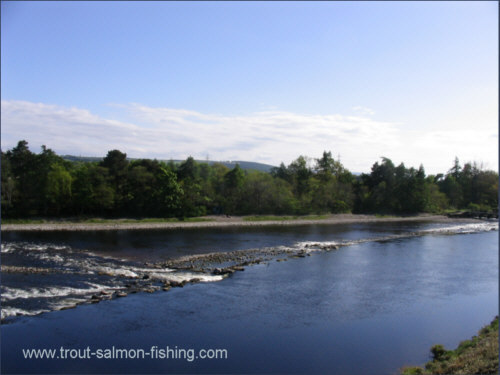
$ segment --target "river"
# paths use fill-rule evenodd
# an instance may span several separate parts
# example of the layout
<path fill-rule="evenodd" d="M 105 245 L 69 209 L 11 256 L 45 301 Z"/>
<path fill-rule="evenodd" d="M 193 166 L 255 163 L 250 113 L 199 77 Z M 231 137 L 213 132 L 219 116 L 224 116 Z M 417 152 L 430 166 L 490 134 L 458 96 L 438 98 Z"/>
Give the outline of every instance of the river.
<path fill-rule="evenodd" d="M 87 232 L 2 232 L 2 272 L 2 373 L 290 373 L 395 374 L 401 366 L 421 364 L 429 360 L 429 347 L 439 342 L 450 349 L 474 334 L 498 314 L 498 224 L 494 222 L 466 224 L 407 222 L 245 228 Z M 153 358 L 137 359 L 23 359 L 23 349 L 88 348 L 93 351 L 115 347 L 148 351 L 155 346 L 159 348 L 225 349 L 226 359 Z M 188 255 L 251 249 L 279 250 L 280 254 L 296 255 L 298 251 L 310 256 L 286 256 L 284 261 L 269 259 L 226 277 L 218 275 L 165 268 L 162 262 Z M 128 288 L 132 282 L 146 283 L 152 293 L 142 292 L 89 304 L 89 297 L 104 291 L 105 295 Z M 167 280 L 191 280 L 194 276 L 198 282 L 164 292 L 160 285 Z M 337 250 L 327 251 L 333 244 L 341 245 Z M 75 309 L 56 311 L 77 304 Z"/>

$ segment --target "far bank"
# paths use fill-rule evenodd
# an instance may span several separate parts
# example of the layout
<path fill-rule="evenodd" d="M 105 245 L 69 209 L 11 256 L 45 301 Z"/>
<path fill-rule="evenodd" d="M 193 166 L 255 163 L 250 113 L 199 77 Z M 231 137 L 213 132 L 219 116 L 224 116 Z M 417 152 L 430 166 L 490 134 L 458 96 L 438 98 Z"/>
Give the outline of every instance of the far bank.
<path fill-rule="evenodd" d="M 315 225 L 322 224 L 326 225 L 375 222 L 424 222 L 463 223 L 481 222 L 482 220 L 466 218 L 452 218 L 442 215 L 422 214 L 411 216 L 387 216 L 352 214 L 335 214 L 331 215 L 287 216 L 205 216 L 182 221 L 176 221 L 157 219 L 116 219 L 112 220 L 94 219 L 82 222 L 77 220 L 73 221 L 42 220 L 31 223 L 10 223 L 1 225 L 1 231 L 90 231 L 123 230 L 160 229 L 205 228 L 244 227 L 267 226 Z"/>

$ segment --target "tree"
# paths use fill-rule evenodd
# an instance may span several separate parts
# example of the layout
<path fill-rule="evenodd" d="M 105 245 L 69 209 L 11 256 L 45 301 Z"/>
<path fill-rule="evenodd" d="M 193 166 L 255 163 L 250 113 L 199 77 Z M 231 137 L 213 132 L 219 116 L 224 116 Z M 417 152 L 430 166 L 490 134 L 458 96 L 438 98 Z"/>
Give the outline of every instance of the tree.
<path fill-rule="evenodd" d="M 453 166 L 452 167 L 448 172 L 449 175 L 451 175 L 456 179 L 454 180 L 458 180 L 460 176 L 462 168 L 461 168 L 458 157 L 455 157 Z"/>
<path fill-rule="evenodd" d="M 124 209 L 127 201 L 126 191 L 126 184 L 128 164 L 129 164 L 125 154 L 118 150 L 111 150 L 98 166 L 107 168 L 110 185 L 114 191 L 114 204 L 117 212 Z"/>
<path fill-rule="evenodd" d="M 447 174 L 426 177 L 424 167 L 408 168 L 402 163 L 396 167 L 390 159 L 384 157 L 373 165 L 370 173 L 355 177 L 328 151 L 324 151 L 321 158 L 315 160 L 314 169 L 310 165 L 310 159 L 301 155 L 287 166 L 282 163 L 270 173 L 242 170 L 238 164 L 231 170 L 221 164 L 199 164 L 190 156 L 177 167 L 173 161 L 166 163 L 148 159 L 128 161 L 125 154 L 117 150 L 109 151 L 101 162 L 71 162 L 63 159 L 45 145 L 39 154 L 32 153 L 23 139 L 11 150 L 1 153 L 1 203 L 4 217 L 26 217 L 38 215 L 93 214 L 114 216 L 119 215 L 177 217 L 198 216 L 206 213 L 269 214 L 306 214 L 315 212 L 371 212 L 412 213 L 426 211 L 439 211 L 449 207 L 488 210 L 498 206 L 498 172 L 483 169 L 476 162 L 468 162 L 461 166 L 457 157 Z"/>
<path fill-rule="evenodd" d="M 36 215 L 38 212 L 38 206 L 40 202 L 39 197 L 40 191 L 37 178 L 36 159 L 36 155 L 31 152 L 28 147 L 28 142 L 23 140 L 18 142 L 17 146 L 5 154 L 9 161 L 12 174 L 13 182 L 9 183 L 16 188 L 16 194 L 12 194 L 12 214 L 15 216 L 23 216 Z"/>
<path fill-rule="evenodd" d="M 51 213 L 54 214 L 60 214 L 61 208 L 70 206 L 71 188 L 71 177 L 67 170 L 69 166 L 67 162 L 60 157 L 52 150 L 43 145 L 41 153 L 35 156 L 35 169 L 36 179 L 40 187 L 36 199 L 38 203 L 38 208 L 40 212 L 46 215 Z M 56 202 L 58 203 L 53 202 L 55 191 L 53 190 L 54 184 L 58 184 L 60 181 L 53 180 L 57 174 L 57 178 L 62 178 L 63 172 L 65 172 L 65 178 L 69 176 L 69 193 L 59 197 L 66 202 Z M 50 177 L 52 180 L 48 181 Z"/>
<path fill-rule="evenodd" d="M 74 209 L 80 214 L 94 213 L 95 214 L 112 214 L 115 206 L 115 190 L 110 184 L 109 169 L 101 166 L 95 163 L 86 163 L 75 169 L 73 179 L 73 193 Z"/>
<path fill-rule="evenodd" d="M 153 201 L 158 203 L 157 212 L 160 216 L 165 217 L 173 216 L 179 213 L 179 209 L 181 206 L 181 199 L 184 195 L 181 185 L 178 182 L 175 173 L 165 166 L 160 166 L 155 175 L 156 180 L 155 187 L 152 199 Z"/>
<path fill-rule="evenodd" d="M 423 165 L 420 166 L 412 180 L 412 196 L 411 194 L 412 203 L 410 207 L 410 212 L 416 213 L 425 211 L 427 207 L 429 199 L 429 195 L 428 188 L 426 181 L 425 171 Z"/>
<path fill-rule="evenodd" d="M 285 166 L 283 162 L 282 162 L 279 167 L 273 167 L 270 172 L 273 177 L 282 179 L 282 180 L 286 181 L 291 184 L 293 183 L 293 176 L 291 171 Z"/>
<path fill-rule="evenodd" d="M 155 202 L 150 202 L 155 186 L 155 178 L 151 166 L 149 167 L 137 163 L 129 169 L 127 177 L 127 206 L 129 211 L 136 215 L 141 216 L 150 215 L 153 210 L 154 212 Z"/>
<path fill-rule="evenodd" d="M 395 198 L 396 176 L 396 169 L 391 160 L 383 156 L 381 165 L 377 162 L 373 165 L 370 175 L 364 177 L 364 181 L 369 189 L 369 194 L 367 198 L 366 206 L 370 211 L 383 212 L 391 212 L 397 209 L 398 202 Z M 404 165 L 400 169 L 405 170 Z"/>
<path fill-rule="evenodd" d="M 57 164 L 51 166 L 51 171 L 47 174 L 46 183 L 46 198 L 49 204 L 48 213 L 59 215 L 62 209 L 66 208 L 70 205 L 71 195 L 71 188 L 72 178 L 69 172 L 62 166 Z"/>
<path fill-rule="evenodd" d="M 312 173 L 311 169 L 307 165 L 307 161 L 305 156 L 299 156 L 296 160 L 291 163 L 288 168 L 293 178 L 293 183 L 296 195 L 300 198 L 309 190 L 309 178 L 311 177 Z"/>
<path fill-rule="evenodd" d="M 335 162 L 332 156 L 331 152 L 323 151 L 323 155 L 320 159 L 316 159 L 316 163 L 315 170 L 320 180 L 324 182 L 328 180 L 333 177 L 334 169 Z"/>
<path fill-rule="evenodd" d="M 3 214 L 8 216 L 12 214 L 12 207 L 14 199 L 14 195 L 16 192 L 16 183 L 14 177 L 12 173 L 11 164 L 9 159 L 5 153 L 1 152 L 1 200 L 2 210 Z"/>
<path fill-rule="evenodd" d="M 452 174 L 448 174 L 443 181 L 439 183 L 440 189 L 447 197 L 451 206 L 455 208 L 459 208 L 462 206 L 463 196 L 462 189 L 456 178 Z"/>
<path fill-rule="evenodd" d="M 225 188 L 228 190 L 232 190 L 240 188 L 242 186 L 243 182 L 245 176 L 243 171 L 237 163 L 234 168 L 232 170 L 228 171 L 224 177 Z"/>
<path fill-rule="evenodd" d="M 225 193 L 225 175 L 229 172 L 229 168 L 222 164 L 218 163 L 214 163 L 211 167 L 211 171 L 208 183 L 209 188 L 208 186 L 207 190 L 211 193 L 209 193 L 212 198 L 207 207 L 210 208 L 211 212 L 215 214 L 222 214 L 226 198 Z"/>
<path fill-rule="evenodd" d="M 496 209 L 498 206 L 498 186 L 499 178 L 498 173 L 490 170 L 480 171 L 476 178 L 476 185 L 475 183 L 476 191 L 477 203 L 489 209 Z"/>
<path fill-rule="evenodd" d="M 126 154 L 118 150 L 110 150 L 100 164 L 100 166 L 108 169 L 110 176 L 116 179 L 117 177 L 121 178 L 126 175 L 127 168 L 128 166 L 128 162 L 126 158 Z"/>
<path fill-rule="evenodd" d="M 193 157 L 189 156 L 179 167 L 177 171 L 177 174 L 180 181 L 184 180 L 188 180 L 195 181 L 198 177 L 199 170 L 198 165 L 194 159 Z"/>
<path fill-rule="evenodd" d="M 226 213 L 237 213 L 239 208 L 242 195 L 241 191 L 245 177 L 245 175 L 243 171 L 237 163 L 234 168 L 226 173 L 224 177 L 224 193 L 225 197 L 224 202 L 224 208 Z"/>

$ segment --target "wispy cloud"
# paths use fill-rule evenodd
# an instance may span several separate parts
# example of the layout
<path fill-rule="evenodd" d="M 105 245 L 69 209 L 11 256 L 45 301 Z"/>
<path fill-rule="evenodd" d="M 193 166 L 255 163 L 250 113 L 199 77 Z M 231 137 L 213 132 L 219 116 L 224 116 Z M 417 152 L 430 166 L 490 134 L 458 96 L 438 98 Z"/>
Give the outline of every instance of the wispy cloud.
<path fill-rule="evenodd" d="M 2 101 L 2 149 L 12 148 L 20 139 L 26 139 L 35 152 L 43 144 L 61 154 L 104 156 L 110 149 L 119 149 L 132 157 L 152 157 L 164 159 L 183 159 L 190 155 L 203 160 L 207 154 L 214 160 L 251 160 L 277 165 L 282 161 L 287 164 L 300 155 L 319 157 L 324 150 L 331 150 L 334 156 L 340 154 L 343 164 L 352 171 L 369 171 L 372 164 L 382 156 L 390 157 L 396 164 L 402 161 L 409 166 L 423 163 L 428 172 L 440 172 L 448 169 L 455 155 L 487 162 L 492 169 L 496 167 L 496 132 L 472 135 L 467 131 L 420 133 L 416 131 L 411 134 L 400 129 L 398 124 L 374 120 L 365 116 L 321 115 L 300 114 L 283 111 L 266 111 L 236 116 L 202 113 L 184 109 L 154 108 L 139 104 L 118 105 L 128 118 L 127 122 L 117 121 L 92 114 L 89 110 L 22 101 Z M 482 140 L 477 142 L 471 142 L 472 138 Z"/>
<path fill-rule="evenodd" d="M 374 115 L 375 113 L 376 112 L 371 109 L 366 107 L 360 106 L 355 106 L 351 109 L 363 115 Z"/>

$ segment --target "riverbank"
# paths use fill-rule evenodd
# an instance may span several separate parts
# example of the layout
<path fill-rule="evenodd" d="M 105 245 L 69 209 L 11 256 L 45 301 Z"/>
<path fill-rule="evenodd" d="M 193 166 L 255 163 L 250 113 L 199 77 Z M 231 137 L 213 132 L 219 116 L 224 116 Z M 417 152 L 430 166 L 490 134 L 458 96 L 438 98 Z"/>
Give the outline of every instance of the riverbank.
<path fill-rule="evenodd" d="M 250 227 L 277 226 L 332 224 L 346 224 L 376 222 L 422 222 L 463 223 L 480 222 L 476 219 L 458 219 L 440 215 L 422 214 L 414 216 L 394 216 L 382 217 L 375 215 L 341 214 L 320 216 L 319 220 L 313 216 L 288 218 L 288 217 L 277 217 L 273 220 L 267 215 L 263 221 L 254 216 L 249 220 L 245 217 L 208 216 L 182 221 L 171 222 L 167 221 L 136 221 L 132 222 L 128 219 L 104 220 L 100 222 L 92 222 L 62 221 L 13 224 L 2 224 L 1 231 L 77 231 L 126 230 L 159 229 L 200 228 Z"/>
<path fill-rule="evenodd" d="M 448 351 L 441 345 L 435 345 L 430 349 L 434 359 L 428 362 L 424 367 L 407 367 L 402 369 L 402 375 L 429 374 L 497 374 L 499 369 L 499 336 L 498 332 L 499 328 L 498 315 L 490 324 L 484 327 L 479 331 L 478 335 L 469 340 L 462 341 L 457 349 Z"/>

